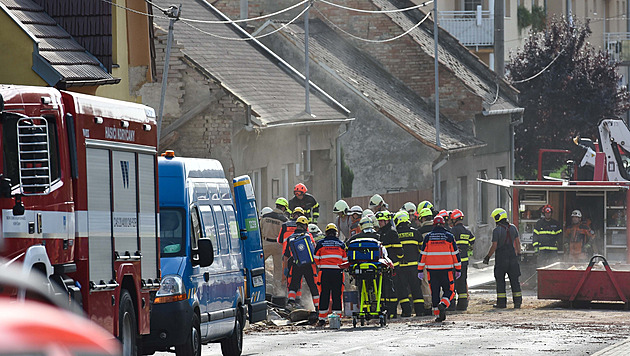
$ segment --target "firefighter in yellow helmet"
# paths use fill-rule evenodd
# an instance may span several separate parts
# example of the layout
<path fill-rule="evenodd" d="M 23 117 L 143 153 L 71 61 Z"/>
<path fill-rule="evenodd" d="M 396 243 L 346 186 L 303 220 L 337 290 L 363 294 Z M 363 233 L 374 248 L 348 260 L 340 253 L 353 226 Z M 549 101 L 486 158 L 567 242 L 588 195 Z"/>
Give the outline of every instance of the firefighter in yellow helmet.
<path fill-rule="evenodd" d="M 488 264 L 492 255 L 496 252 L 494 271 L 497 293 L 497 303 L 493 306 L 496 308 L 506 308 L 507 302 L 505 275 L 508 275 L 511 284 L 514 308 L 520 308 L 522 304 L 522 294 L 519 279 L 520 273 L 519 256 L 521 252 L 521 248 L 518 230 L 515 225 L 509 223 L 507 213 L 503 208 L 497 208 L 491 214 L 496 224 L 492 237 L 492 245 L 486 257 L 484 258 L 483 263 Z"/>
<path fill-rule="evenodd" d="M 421 283 L 417 276 L 418 261 L 420 260 L 420 254 L 422 242 L 422 235 L 418 230 L 411 226 L 409 215 L 406 211 L 400 211 L 394 215 L 393 221 L 395 225 L 398 236 L 404 252 L 400 265 L 398 275 L 399 283 L 397 293 L 402 311 L 401 316 L 406 317 L 411 316 L 413 305 L 413 312 L 418 316 L 423 316 L 424 312 L 424 299 L 421 287 Z"/>

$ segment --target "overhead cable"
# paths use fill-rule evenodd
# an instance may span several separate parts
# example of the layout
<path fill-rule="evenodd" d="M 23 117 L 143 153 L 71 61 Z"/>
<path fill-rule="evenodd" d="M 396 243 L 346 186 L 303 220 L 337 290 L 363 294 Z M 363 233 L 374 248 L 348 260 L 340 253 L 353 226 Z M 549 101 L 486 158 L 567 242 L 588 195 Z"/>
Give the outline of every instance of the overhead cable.
<path fill-rule="evenodd" d="M 536 78 L 537 77 L 547 70 L 560 56 L 564 51 L 564 49 L 560 51 L 556 56 L 549 64 L 536 74 L 528 78 L 521 80 L 517 81 L 513 81 L 512 84 L 518 84 L 526 82 Z"/>
<path fill-rule="evenodd" d="M 426 1 L 418 5 L 400 9 L 388 10 L 368 10 L 353 8 L 338 4 L 325 0 L 317 0 L 317 1 L 333 6 L 350 11 L 365 13 L 379 14 L 388 13 L 392 13 L 403 12 L 412 10 L 429 5 L 429 4 L 433 3 L 433 0 Z"/>
<path fill-rule="evenodd" d="M 375 43 L 383 43 L 393 41 L 402 37 L 406 35 L 419 26 L 428 18 L 431 13 L 430 12 L 425 15 L 425 17 L 413 26 L 401 34 L 394 37 L 382 40 L 377 40 L 367 39 L 353 34 L 348 32 L 340 27 L 329 19 L 314 5 L 314 9 L 329 23 L 340 31 L 349 36 L 355 39 L 366 42 Z"/>
<path fill-rule="evenodd" d="M 291 10 L 304 4 L 311 0 L 303 0 L 298 3 L 291 6 L 270 14 L 260 16 L 252 18 L 235 20 L 200 20 L 184 18 L 181 18 L 182 21 L 186 21 L 192 23 L 218 24 L 240 23 L 250 21 L 254 21 L 264 19 L 270 17 L 272 17 Z"/>

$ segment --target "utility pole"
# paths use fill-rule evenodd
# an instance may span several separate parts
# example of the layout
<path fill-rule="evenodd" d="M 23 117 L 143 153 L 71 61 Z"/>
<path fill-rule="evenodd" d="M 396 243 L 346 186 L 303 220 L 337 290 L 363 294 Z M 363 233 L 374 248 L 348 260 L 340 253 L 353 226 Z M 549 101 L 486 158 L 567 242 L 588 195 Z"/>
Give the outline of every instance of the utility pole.
<path fill-rule="evenodd" d="M 158 153 L 159 151 L 159 145 L 161 137 L 161 127 L 163 116 L 164 103 L 166 94 L 168 73 L 169 68 L 170 54 L 172 44 L 174 27 L 174 23 L 178 20 L 181 13 L 181 9 L 182 5 L 180 3 L 179 7 L 171 5 L 168 10 L 164 11 L 165 15 L 169 16 L 169 29 L 167 37 L 167 45 L 165 55 L 165 59 L 162 80 L 162 85 L 161 92 L 159 109 L 158 114 L 157 137 L 158 143 L 157 141 Z"/>
<path fill-rule="evenodd" d="M 435 118 L 436 140 L 436 146 L 441 147 L 439 134 L 440 132 L 439 109 L 439 71 L 438 48 L 438 0 L 437 0 L 433 2 L 434 4 L 434 66 L 435 88 Z"/>
<path fill-rule="evenodd" d="M 504 19 L 505 15 L 504 2 L 503 0 L 495 0 L 494 3 L 494 67 L 495 71 L 501 79 L 504 75 L 505 60 L 504 55 Z"/>
<path fill-rule="evenodd" d="M 569 22 L 570 26 L 573 26 L 573 15 L 572 4 L 572 0 L 566 0 L 566 4 L 567 18 Z M 604 5 L 605 7 L 605 4 Z"/>
<path fill-rule="evenodd" d="M 307 114 L 311 114 L 310 101 L 310 86 L 309 63 L 309 9 L 312 3 L 308 2 L 305 5 L 306 9 L 305 14 L 304 26 L 305 34 L 304 33 L 305 39 L 304 38 L 305 45 L 305 111 Z"/>

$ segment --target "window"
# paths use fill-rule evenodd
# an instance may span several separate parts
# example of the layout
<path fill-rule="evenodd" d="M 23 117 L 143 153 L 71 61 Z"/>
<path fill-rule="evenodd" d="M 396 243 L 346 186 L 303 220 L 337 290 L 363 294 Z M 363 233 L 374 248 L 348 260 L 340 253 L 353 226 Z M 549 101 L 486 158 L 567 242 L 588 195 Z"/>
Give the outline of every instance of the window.
<path fill-rule="evenodd" d="M 504 0 L 504 17 L 511 17 L 511 1 L 509 0 Z"/>
<path fill-rule="evenodd" d="M 218 231 L 219 239 L 219 252 L 222 256 L 229 253 L 229 243 L 227 233 L 227 225 L 225 222 L 225 218 L 223 214 L 223 211 L 220 205 L 214 205 L 213 209 L 216 220 L 216 227 Z"/>
<path fill-rule="evenodd" d="M 228 229 L 230 238 L 230 242 L 232 247 L 232 253 L 239 254 L 240 252 L 240 233 L 236 219 L 233 206 L 228 205 L 224 206 L 225 213 L 228 223 Z"/>
<path fill-rule="evenodd" d="M 164 208 L 160 208 L 160 212 L 159 216 L 160 220 L 160 241 L 161 257 L 185 256 L 185 247 L 184 234 L 185 229 L 184 218 L 184 213 L 182 209 Z"/>
<path fill-rule="evenodd" d="M 198 240 L 203 237 L 202 233 L 201 228 L 198 209 L 195 207 L 193 207 L 190 212 L 191 225 L 190 230 L 190 246 L 193 251 L 198 250 Z"/>
<path fill-rule="evenodd" d="M 508 197 L 507 193 L 506 188 L 498 186 L 497 187 L 497 203 L 498 207 L 505 208 L 503 209 L 509 210 L 508 201 Z M 497 170 L 497 179 L 501 179 L 505 178 L 505 171 L 506 171 L 505 167 L 498 167 Z"/>
<path fill-rule="evenodd" d="M 447 181 L 445 180 L 440 182 L 440 196 L 439 205 L 440 209 L 446 209 L 447 207 Z"/>
<path fill-rule="evenodd" d="M 467 196 L 468 198 L 467 185 L 467 176 L 463 176 L 457 178 L 458 184 L 458 192 L 457 190 L 458 196 L 457 207 L 464 212 L 464 222 L 466 225 L 468 213 Z"/>
<path fill-rule="evenodd" d="M 467 11 L 476 11 L 477 7 L 477 6 L 482 5 L 482 0 L 464 0 L 464 10 Z"/>
<path fill-rule="evenodd" d="M 205 233 L 205 237 L 211 240 L 213 247 L 215 255 L 218 251 L 218 247 L 217 232 L 215 227 L 215 223 L 211 207 L 207 205 L 200 205 L 201 217 Z"/>
<path fill-rule="evenodd" d="M 288 199 L 289 197 L 289 169 L 288 165 L 283 165 L 281 169 L 281 173 L 280 186 L 281 196 Z"/>
<path fill-rule="evenodd" d="M 488 220 L 488 191 L 487 184 L 477 180 L 477 189 L 478 205 L 478 209 L 477 222 L 481 224 L 487 224 Z M 478 171 L 478 178 L 487 179 L 487 170 Z"/>

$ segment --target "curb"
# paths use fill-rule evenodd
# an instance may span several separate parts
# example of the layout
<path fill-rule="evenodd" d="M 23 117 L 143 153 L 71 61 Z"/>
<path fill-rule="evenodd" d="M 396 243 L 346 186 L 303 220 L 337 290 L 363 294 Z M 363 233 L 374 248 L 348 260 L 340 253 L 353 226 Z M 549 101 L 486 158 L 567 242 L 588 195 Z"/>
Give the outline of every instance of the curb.
<path fill-rule="evenodd" d="M 613 345 L 607 347 L 593 354 L 592 356 L 622 356 L 630 354 L 630 338 L 624 340 Z"/>

